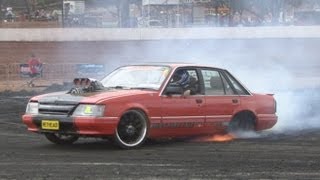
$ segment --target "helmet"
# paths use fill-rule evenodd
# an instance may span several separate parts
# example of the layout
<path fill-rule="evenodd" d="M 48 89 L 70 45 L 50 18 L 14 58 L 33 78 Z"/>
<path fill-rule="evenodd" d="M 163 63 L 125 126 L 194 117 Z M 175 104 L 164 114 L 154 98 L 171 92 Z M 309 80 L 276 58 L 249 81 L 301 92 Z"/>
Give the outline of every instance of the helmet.
<path fill-rule="evenodd" d="M 177 70 L 179 71 L 175 72 L 173 79 L 174 77 L 174 82 L 179 85 L 183 87 L 186 87 L 190 82 L 190 77 L 189 73 L 185 70 L 181 69 L 182 70 Z"/>

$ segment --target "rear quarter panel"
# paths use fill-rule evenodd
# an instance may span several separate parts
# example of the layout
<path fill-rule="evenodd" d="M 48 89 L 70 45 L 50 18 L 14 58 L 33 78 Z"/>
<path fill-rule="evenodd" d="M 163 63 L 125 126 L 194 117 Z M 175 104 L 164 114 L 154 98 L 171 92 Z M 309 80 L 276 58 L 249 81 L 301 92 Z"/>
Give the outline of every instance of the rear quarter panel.
<path fill-rule="evenodd" d="M 245 110 L 249 110 L 256 114 L 274 114 L 275 112 L 275 102 L 273 97 L 268 95 L 254 94 L 251 96 L 242 96 L 240 97 L 241 101 L 241 105 L 237 111 Z"/>
<path fill-rule="evenodd" d="M 262 130 L 271 128 L 276 124 L 277 120 L 277 118 L 275 110 L 275 101 L 274 97 L 270 95 L 256 94 L 252 94 L 252 96 L 242 96 L 241 99 L 241 105 L 237 112 L 239 112 L 244 110 L 248 110 L 254 113 L 256 117 L 256 130 Z"/>
<path fill-rule="evenodd" d="M 274 114 L 275 112 L 275 101 L 274 97 L 270 95 L 254 94 L 254 98 L 256 103 L 256 113 L 259 114 Z"/>

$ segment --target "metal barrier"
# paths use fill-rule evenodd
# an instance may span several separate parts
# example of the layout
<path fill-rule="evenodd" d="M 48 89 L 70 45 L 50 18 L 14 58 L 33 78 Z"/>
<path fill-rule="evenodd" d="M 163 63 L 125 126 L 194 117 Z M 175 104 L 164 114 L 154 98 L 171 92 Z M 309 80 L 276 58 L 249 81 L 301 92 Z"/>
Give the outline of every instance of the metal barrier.
<path fill-rule="evenodd" d="M 159 40 L 182 40 L 186 39 L 193 40 L 206 39 L 204 40 L 213 39 L 255 39 L 278 38 L 320 38 L 320 26 L 288 26 L 284 27 L 229 27 L 195 28 L 141 28 L 137 29 L 127 28 L 107 28 L 103 29 L 99 28 L 44 28 L 18 29 L 20 28 L 12 29 L 0 28 L 0 34 L 6 34 L 0 37 L 0 41 L 8 42 L 12 41 L 39 42 L 57 42 L 80 41 L 86 42 L 87 41 L 114 41 Z"/>

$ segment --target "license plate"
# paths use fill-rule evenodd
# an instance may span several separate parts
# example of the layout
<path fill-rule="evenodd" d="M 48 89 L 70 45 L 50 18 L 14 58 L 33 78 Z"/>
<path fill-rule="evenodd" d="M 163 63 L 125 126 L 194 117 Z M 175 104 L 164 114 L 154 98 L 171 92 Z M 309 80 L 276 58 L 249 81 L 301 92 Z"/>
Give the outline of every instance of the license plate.
<path fill-rule="evenodd" d="M 49 120 L 42 120 L 41 123 L 41 127 L 42 129 L 53 130 L 59 130 L 59 121 Z"/>

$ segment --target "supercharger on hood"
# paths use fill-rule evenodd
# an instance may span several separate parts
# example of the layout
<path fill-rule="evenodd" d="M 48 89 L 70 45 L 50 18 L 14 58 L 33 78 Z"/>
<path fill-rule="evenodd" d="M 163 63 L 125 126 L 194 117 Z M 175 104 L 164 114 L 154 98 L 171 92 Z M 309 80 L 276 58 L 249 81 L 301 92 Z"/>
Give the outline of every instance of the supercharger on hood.
<path fill-rule="evenodd" d="M 84 93 L 93 92 L 101 90 L 105 89 L 104 88 L 103 84 L 99 81 L 95 79 L 91 78 L 75 78 L 73 81 L 73 83 L 75 87 L 71 88 L 68 92 L 70 94 L 80 94 Z"/>

